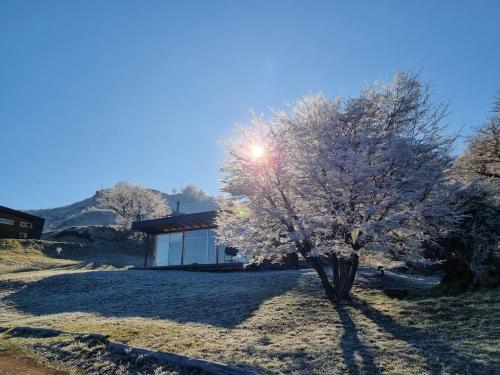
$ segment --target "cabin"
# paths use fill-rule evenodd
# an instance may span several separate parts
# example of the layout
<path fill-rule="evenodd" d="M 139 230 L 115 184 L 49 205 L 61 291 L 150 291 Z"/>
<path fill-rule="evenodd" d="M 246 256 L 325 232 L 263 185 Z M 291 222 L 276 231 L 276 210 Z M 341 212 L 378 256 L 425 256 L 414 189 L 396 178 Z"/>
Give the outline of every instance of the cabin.
<path fill-rule="evenodd" d="M 12 209 L 4 206 L 0 206 L 0 238 L 36 239 L 40 239 L 43 230 L 45 219 L 37 216 L 26 213 L 22 211 Z"/>
<path fill-rule="evenodd" d="M 169 269 L 218 270 L 241 270 L 248 260 L 244 257 L 237 257 L 237 250 L 233 248 L 216 244 L 215 221 L 217 210 L 197 213 L 185 214 L 177 213 L 167 217 L 149 220 L 137 221 L 132 224 L 132 229 L 140 231 L 146 234 L 146 246 L 144 268 Z M 283 268 L 296 267 L 296 257 L 287 257 L 282 264 L 276 265 L 266 264 L 263 268 Z"/>
<path fill-rule="evenodd" d="M 144 268 L 198 268 L 210 265 L 212 269 L 214 265 L 226 269 L 237 269 L 243 267 L 244 259 L 236 259 L 234 250 L 221 245 L 217 245 L 215 241 L 215 224 L 216 211 L 187 214 L 175 214 L 167 217 L 156 219 L 134 222 L 131 228 L 146 233 L 146 248 Z"/>

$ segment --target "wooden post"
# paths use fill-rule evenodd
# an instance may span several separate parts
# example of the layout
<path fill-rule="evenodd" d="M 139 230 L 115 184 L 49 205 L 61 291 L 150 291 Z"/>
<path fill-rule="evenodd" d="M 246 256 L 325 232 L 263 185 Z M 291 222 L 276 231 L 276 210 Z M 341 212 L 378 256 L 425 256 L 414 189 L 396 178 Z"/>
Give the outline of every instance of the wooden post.
<path fill-rule="evenodd" d="M 144 263 L 144 268 L 147 268 L 147 263 L 149 252 L 149 232 L 146 236 L 146 249 Z"/>

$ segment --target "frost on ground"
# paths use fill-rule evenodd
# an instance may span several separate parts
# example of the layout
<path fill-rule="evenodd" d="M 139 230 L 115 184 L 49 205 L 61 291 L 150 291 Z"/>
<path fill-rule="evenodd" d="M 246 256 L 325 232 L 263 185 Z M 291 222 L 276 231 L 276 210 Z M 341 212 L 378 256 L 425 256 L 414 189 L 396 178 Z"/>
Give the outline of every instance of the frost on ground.
<path fill-rule="evenodd" d="M 85 236 L 90 232 L 95 237 L 85 240 L 70 236 L 62 238 L 66 241 L 0 239 L 0 275 L 4 274 L 66 268 L 67 269 L 90 269 L 106 267 L 121 267 L 143 264 L 143 247 L 136 244 L 134 248 L 129 244 L 134 242 L 116 234 L 115 230 L 111 228 L 104 228 L 92 229 L 86 228 L 86 232 L 80 232 Z M 100 231 L 106 233 L 110 232 L 113 236 L 105 241 L 102 235 L 99 237 L 94 234 Z M 65 231 L 65 234 L 76 232 L 70 228 Z M 120 242 L 116 238 L 121 238 Z"/>
<path fill-rule="evenodd" d="M 500 294 L 499 290 L 471 293 L 457 297 L 431 298 L 415 286 L 428 287 L 428 278 L 408 276 L 402 277 L 387 271 L 385 280 L 381 281 L 374 269 L 362 268 L 354 290 L 353 303 L 333 306 L 323 299 L 323 293 L 315 274 L 309 270 L 262 272 L 202 273 L 180 271 L 84 270 L 53 270 L 4 274 L 0 276 L 0 326 L 27 326 L 56 328 L 68 332 L 93 332 L 108 335 L 114 341 L 136 346 L 244 367 L 260 373 L 316 374 L 359 373 L 419 374 L 426 373 L 493 373 L 500 365 Z M 384 291 L 414 288 L 405 298 L 390 298 Z M 70 344 L 54 341 L 65 352 Z"/>
<path fill-rule="evenodd" d="M 92 342 L 84 342 L 68 338 L 59 338 L 56 340 L 36 340 L 26 345 L 29 350 L 47 359 L 51 362 L 58 362 L 84 371 L 85 374 L 95 375 L 106 374 L 126 375 L 141 374 L 167 375 L 188 374 L 204 374 L 204 372 L 196 370 L 182 369 L 175 366 L 159 362 L 146 356 L 137 356 L 130 354 L 109 349 L 104 343 Z"/>

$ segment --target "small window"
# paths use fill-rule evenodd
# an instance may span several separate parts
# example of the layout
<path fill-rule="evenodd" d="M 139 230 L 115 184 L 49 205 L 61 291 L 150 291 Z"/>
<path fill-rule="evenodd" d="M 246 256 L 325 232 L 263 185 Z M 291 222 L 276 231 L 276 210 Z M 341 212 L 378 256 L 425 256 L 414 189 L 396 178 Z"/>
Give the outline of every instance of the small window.
<path fill-rule="evenodd" d="M 10 225 L 14 225 L 14 220 L 2 218 L 0 218 L 0 224 Z"/>
<path fill-rule="evenodd" d="M 28 237 L 28 233 L 24 232 L 20 232 L 19 237 L 22 239 L 27 239 Z"/>
<path fill-rule="evenodd" d="M 32 228 L 32 223 L 23 221 L 21 221 L 20 226 L 26 228 Z"/>

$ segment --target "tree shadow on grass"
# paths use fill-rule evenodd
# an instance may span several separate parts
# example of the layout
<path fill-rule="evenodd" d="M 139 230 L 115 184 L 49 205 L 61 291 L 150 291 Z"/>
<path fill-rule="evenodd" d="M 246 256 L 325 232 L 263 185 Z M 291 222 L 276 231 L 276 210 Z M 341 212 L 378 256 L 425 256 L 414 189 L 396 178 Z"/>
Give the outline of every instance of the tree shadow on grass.
<path fill-rule="evenodd" d="M 395 339 L 403 341 L 407 343 L 421 355 L 425 358 L 428 368 L 429 374 L 442 374 L 444 370 L 456 373 L 494 373 L 493 368 L 482 362 L 476 360 L 473 356 L 462 353 L 459 360 L 457 360 L 457 351 L 446 342 L 447 337 L 443 337 L 434 332 L 430 332 L 419 328 L 403 325 L 397 322 L 391 317 L 365 304 L 356 302 L 355 305 L 364 315 L 383 330 L 391 334 Z"/>
<path fill-rule="evenodd" d="M 375 364 L 373 360 L 373 354 L 371 350 L 360 341 L 357 328 L 347 309 L 341 304 L 335 305 L 335 309 L 339 315 L 344 331 L 340 343 L 345 364 L 348 366 L 350 374 L 356 375 L 361 374 L 380 374 L 380 371 Z M 358 353 L 362 361 L 362 366 L 359 370 L 354 357 Z"/>
<path fill-rule="evenodd" d="M 171 320 L 181 323 L 193 322 L 228 328 L 232 328 L 249 318 L 266 300 L 285 293 L 296 286 L 301 271 L 274 271 L 251 273 L 244 272 L 220 273 L 176 271 L 153 271 L 101 271 L 68 273 L 50 276 L 32 283 L 4 297 L 0 301 L 12 305 L 20 311 L 37 316 L 76 312 L 95 313 L 107 317 L 123 318 L 130 317 L 139 317 Z"/>

